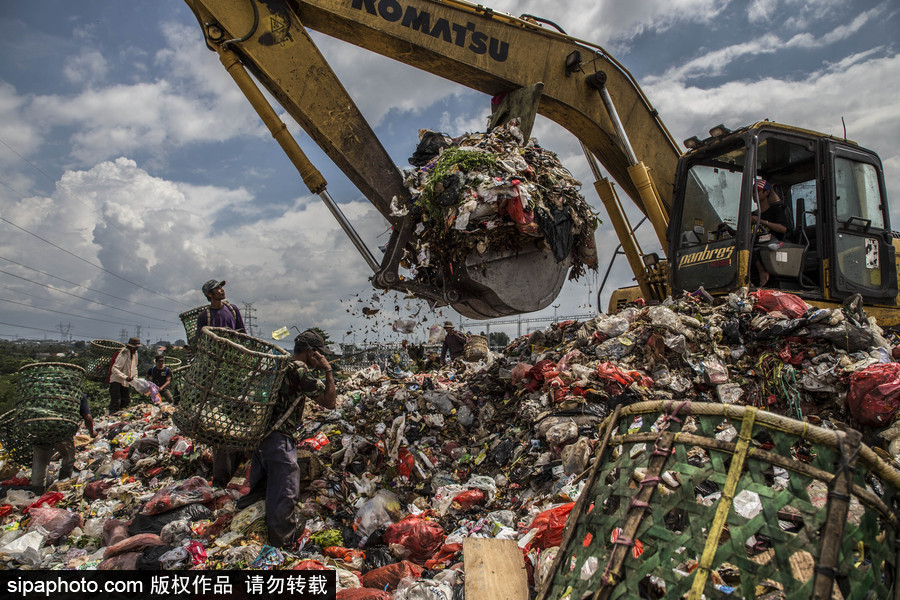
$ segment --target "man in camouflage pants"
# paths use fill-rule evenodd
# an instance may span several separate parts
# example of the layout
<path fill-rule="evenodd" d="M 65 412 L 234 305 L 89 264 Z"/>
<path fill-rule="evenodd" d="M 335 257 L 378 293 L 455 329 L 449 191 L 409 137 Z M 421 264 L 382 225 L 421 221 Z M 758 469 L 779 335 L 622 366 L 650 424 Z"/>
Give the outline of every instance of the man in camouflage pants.
<path fill-rule="evenodd" d="M 328 409 L 335 408 L 336 390 L 331 365 L 322 353 L 325 347 L 323 338 L 311 329 L 296 337 L 291 364 L 286 374 L 273 415 L 273 430 L 253 453 L 248 481 L 250 492 L 238 500 L 238 508 L 244 508 L 264 496 L 266 503 L 266 519 L 269 545 L 290 549 L 302 533 L 305 524 L 299 513 L 300 485 L 301 474 L 297 459 L 297 446 L 306 398 Z M 324 372 L 324 380 L 315 377 L 313 368 Z"/>

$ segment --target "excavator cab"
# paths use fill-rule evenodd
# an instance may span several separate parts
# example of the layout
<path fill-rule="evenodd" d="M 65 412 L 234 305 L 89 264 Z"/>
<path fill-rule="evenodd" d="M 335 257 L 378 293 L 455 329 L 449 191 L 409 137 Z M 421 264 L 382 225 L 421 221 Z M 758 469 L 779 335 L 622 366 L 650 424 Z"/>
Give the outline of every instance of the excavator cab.
<path fill-rule="evenodd" d="M 759 285 L 762 272 L 767 275 L 766 287 L 792 292 L 815 304 L 841 301 L 854 294 L 861 294 L 866 304 L 896 308 L 898 288 L 896 260 L 897 243 L 891 230 L 882 169 L 878 155 L 851 142 L 802 129 L 764 121 L 746 128 L 695 142 L 679 163 L 669 235 L 672 290 L 694 290 L 702 286 L 711 293 L 725 293 L 747 285 Z M 780 228 L 769 229 L 764 225 L 772 222 L 759 202 L 763 187 L 781 202 Z"/>

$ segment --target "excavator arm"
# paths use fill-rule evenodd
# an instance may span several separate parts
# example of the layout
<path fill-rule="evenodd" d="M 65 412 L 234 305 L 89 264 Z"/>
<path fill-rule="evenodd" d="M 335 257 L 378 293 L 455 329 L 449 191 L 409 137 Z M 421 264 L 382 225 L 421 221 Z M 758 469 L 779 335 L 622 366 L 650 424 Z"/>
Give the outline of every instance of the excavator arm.
<path fill-rule="evenodd" d="M 600 47 L 542 27 L 533 19 L 521 19 L 466 2 L 445 0 L 186 0 L 201 23 L 208 47 L 217 51 L 231 73 L 242 66 L 252 73 L 394 227 L 392 246 L 375 277 L 376 286 L 407 290 L 450 305 L 468 316 L 485 318 L 542 308 L 553 301 L 563 282 L 557 272 L 530 285 L 544 290 L 524 304 L 517 301 L 523 282 L 500 281 L 502 272 L 516 271 L 516 260 L 524 271 L 535 257 L 500 256 L 492 272 L 483 262 L 458 270 L 453 279 L 428 286 L 399 282 L 395 272 L 401 250 L 412 234 L 410 225 L 391 213 L 391 198 L 409 198 L 401 174 L 306 30 L 315 30 L 495 97 L 543 83 L 536 111 L 573 133 L 652 222 L 663 247 L 679 150 L 632 76 Z M 607 200 L 612 186 L 598 174 L 597 186 L 608 209 L 615 206 Z M 640 282 L 640 265 L 634 251 L 629 259 Z M 635 165 L 652 173 L 653 179 L 634 175 Z M 303 176 L 314 193 L 324 188 L 324 179 L 313 184 Z M 277 139 L 282 134 L 277 126 L 269 125 Z M 616 224 L 624 215 L 612 217 Z"/>

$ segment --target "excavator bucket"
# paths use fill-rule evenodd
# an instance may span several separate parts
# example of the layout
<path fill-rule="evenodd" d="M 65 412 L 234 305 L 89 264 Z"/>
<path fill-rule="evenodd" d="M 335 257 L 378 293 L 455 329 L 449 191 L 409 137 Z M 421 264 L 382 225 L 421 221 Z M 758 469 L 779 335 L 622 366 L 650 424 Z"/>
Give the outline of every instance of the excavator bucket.
<path fill-rule="evenodd" d="M 533 246 L 517 253 L 488 251 L 483 254 L 470 254 L 465 264 L 458 266 L 458 278 L 454 283 L 455 287 L 463 296 L 462 300 L 452 304 L 453 308 L 466 317 L 474 319 L 486 319 L 536 311 L 549 306 L 558 295 L 566 279 L 571 262 L 569 258 L 557 263 L 551 251 Z"/>

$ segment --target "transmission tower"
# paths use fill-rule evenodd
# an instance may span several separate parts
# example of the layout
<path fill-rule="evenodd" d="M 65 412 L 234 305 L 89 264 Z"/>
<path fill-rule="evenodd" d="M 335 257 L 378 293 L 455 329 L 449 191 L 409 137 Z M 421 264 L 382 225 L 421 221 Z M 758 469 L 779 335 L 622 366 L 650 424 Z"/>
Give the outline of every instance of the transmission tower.
<path fill-rule="evenodd" d="M 61 322 L 57 325 L 61 335 L 61 341 L 65 342 L 66 341 L 71 341 L 70 333 L 72 328 L 71 323 L 64 325 Z"/>
<path fill-rule="evenodd" d="M 123 329 L 120 330 L 120 340 L 123 344 L 127 342 L 129 335 L 127 330 L 123 328 Z"/>
<path fill-rule="evenodd" d="M 248 335 L 254 336 L 254 318 L 256 310 L 251 302 L 244 302 L 243 315 L 245 323 L 245 327 Z"/>
<path fill-rule="evenodd" d="M 140 341 L 141 337 L 141 332 L 142 326 L 140 325 L 136 325 L 136 332 L 135 337 L 137 337 Z"/>

